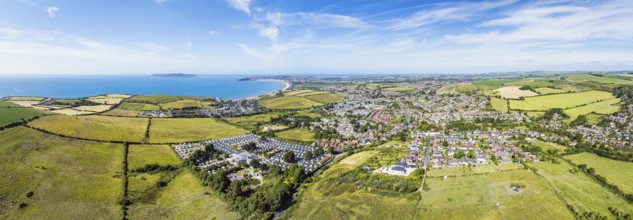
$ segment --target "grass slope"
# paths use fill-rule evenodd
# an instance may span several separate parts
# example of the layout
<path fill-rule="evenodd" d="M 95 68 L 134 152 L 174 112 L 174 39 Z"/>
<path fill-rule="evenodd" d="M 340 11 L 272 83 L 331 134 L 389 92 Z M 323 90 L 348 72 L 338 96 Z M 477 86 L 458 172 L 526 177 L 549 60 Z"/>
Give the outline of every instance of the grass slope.
<path fill-rule="evenodd" d="M 306 142 L 310 142 L 315 140 L 313 132 L 309 130 L 296 128 L 297 129 L 291 129 L 283 131 L 276 133 L 276 136 L 282 139 L 290 140 L 294 140 Z"/>
<path fill-rule="evenodd" d="M 118 202 L 122 197 L 123 191 L 123 182 L 121 176 L 123 161 L 123 145 L 99 143 L 87 141 L 81 141 L 50 135 L 31 129 L 23 127 L 17 127 L 0 132 L 0 196 L 0 219 L 122 219 L 122 213 L 121 208 Z M 29 206 L 21 209 L 17 206 L 22 202 Z M 29 192 L 33 192 L 33 196 L 29 199 L 25 195 Z"/>
<path fill-rule="evenodd" d="M 631 184 L 633 181 L 633 163 L 628 162 L 620 161 L 604 158 L 594 154 L 584 152 L 586 153 L 582 153 L 566 156 L 564 158 L 571 160 L 575 164 L 587 164 L 587 166 L 595 169 L 596 173 L 606 178 L 608 182 L 616 185 L 623 191 L 628 194 L 633 193 L 633 184 Z"/>
<path fill-rule="evenodd" d="M 492 106 L 496 111 L 503 112 L 507 112 L 508 110 L 508 105 L 506 100 L 504 99 L 492 97 L 491 96 L 490 101 Z"/>
<path fill-rule="evenodd" d="M 20 121 L 22 119 L 28 120 L 36 116 L 40 116 L 44 114 L 44 112 L 42 111 L 31 108 L 0 108 L 0 127 L 1 127 L 5 126 L 14 122 Z"/>
<path fill-rule="evenodd" d="M 211 118 L 180 118 L 176 119 L 162 118 L 156 118 L 152 120 L 152 124 L 150 128 L 150 143 L 175 143 L 197 141 L 222 138 L 241 135 L 246 133 L 247 131 L 243 129 L 227 124 L 219 120 Z"/>
<path fill-rule="evenodd" d="M 178 166 L 182 163 L 177 155 L 169 146 L 165 145 L 130 145 L 128 152 L 128 168 L 132 170 L 133 169 L 140 168 L 148 164 L 157 164 L 163 166 L 167 165 Z"/>
<path fill-rule="evenodd" d="M 525 100 L 510 100 L 510 108 L 518 110 L 541 110 L 541 111 L 553 108 L 563 108 L 563 109 L 575 107 L 585 104 L 596 102 L 602 100 L 607 100 L 616 98 L 610 93 L 601 91 L 589 91 L 585 92 L 573 93 L 550 95 L 531 97 L 525 98 Z"/>
<path fill-rule="evenodd" d="M 289 97 L 280 97 L 269 99 L 263 99 L 258 101 L 264 106 L 269 109 L 296 109 L 309 108 L 324 105 L 318 102 L 307 99 L 302 97 L 294 96 Z"/>
<path fill-rule="evenodd" d="M 593 103 L 582 106 L 575 108 L 565 110 L 565 113 L 569 115 L 571 120 L 575 119 L 581 115 L 585 115 L 590 113 L 605 114 L 611 114 L 616 112 L 620 109 L 620 105 L 618 105 L 621 99 L 615 98 L 616 99 L 611 99 L 603 101 Z"/>
<path fill-rule="evenodd" d="M 126 118 L 102 116 L 75 116 L 53 115 L 40 118 L 29 123 L 30 126 L 51 132 L 52 133 L 65 135 L 65 136 L 108 141 L 120 141 L 139 142 L 143 140 L 149 119 L 135 118 Z"/>

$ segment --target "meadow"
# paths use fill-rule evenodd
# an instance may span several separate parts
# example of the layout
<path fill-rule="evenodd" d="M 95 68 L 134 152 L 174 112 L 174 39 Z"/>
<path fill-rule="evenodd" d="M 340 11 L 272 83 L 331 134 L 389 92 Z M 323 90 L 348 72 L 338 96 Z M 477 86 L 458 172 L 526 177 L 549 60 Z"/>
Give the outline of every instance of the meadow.
<path fill-rule="evenodd" d="M 558 150 L 560 154 L 561 153 L 565 152 L 566 148 L 565 146 L 550 142 L 546 142 L 539 140 L 535 139 L 529 142 L 534 146 L 541 147 L 541 148 L 543 151 L 552 150 Z"/>
<path fill-rule="evenodd" d="M 521 87 L 517 86 L 506 86 L 508 87 L 504 87 L 494 90 L 499 92 L 499 93 L 502 97 L 512 99 L 516 99 L 522 97 L 526 97 L 537 96 L 538 94 L 529 90 L 522 90 L 518 89 Z"/>
<path fill-rule="evenodd" d="M 613 84 L 632 84 L 633 82 L 633 81 L 629 80 L 625 78 L 619 77 L 615 75 L 606 75 L 603 77 L 587 74 L 579 74 L 577 75 L 572 75 L 568 77 L 567 76 L 567 80 L 574 81 L 590 81 L 602 83 Z"/>
<path fill-rule="evenodd" d="M 571 108 L 604 100 L 614 99 L 615 98 L 612 94 L 608 92 L 598 91 L 586 91 L 588 92 L 571 93 L 561 94 L 530 97 L 525 98 L 525 100 L 510 100 L 510 109 L 531 111 L 532 110 L 538 110 L 542 111 L 547 110 L 553 108 L 562 108 L 564 109 Z"/>
<path fill-rule="evenodd" d="M 154 118 L 150 127 L 149 138 L 150 143 L 177 143 L 198 141 L 222 138 L 241 135 L 242 135 L 248 132 L 245 130 L 223 122 L 217 119 L 209 118 Z"/>
<path fill-rule="evenodd" d="M 393 87 L 391 88 L 387 88 L 382 90 L 390 91 L 403 92 L 409 92 L 417 90 L 415 88 L 407 87 Z"/>
<path fill-rule="evenodd" d="M 490 100 L 491 104 L 493 109 L 500 112 L 507 112 L 508 110 L 508 104 L 507 100 L 499 98 L 491 97 Z"/>
<path fill-rule="evenodd" d="M 234 124 L 249 130 L 254 130 L 257 124 L 264 124 L 269 123 L 271 122 L 271 118 L 275 117 L 279 117 L 283 113 L 275 112 L 271 112 L 267 113 L 248 116 L 232 117 L 222 119 L 232 124 Z"/>
<path fill-rule="evenodd" d="M 628 194 L 633 193 L 633 184 L 631 184 L 633 181 L 633 163 L 621 161 L 613 160 L 608 158 L 604 158 L 594 154 L 585 152 L 577 154 L 565 156 L 564 158 L 571 160 L 575 164 L 586 164 L 588 168 L 594 168 L 596 173 L 606 178 L 608 183 L 616 185 L 624 192 Z"/>
<path fill-rule="evenodd" d="M 178 100 L 180 101 L 176 101 L 162 104 L 159 106 L 163 109 L 176 109 L 195 108 L 213 108 L 215 105 L 211 102 L 200 101 L 194 100 Z"/>
<path fill-rule="evenodd" d="M 275 135 L 281 139 L 288 140 L 294 140 L 304 142 L 311 142 L 315 140 L 313 132 L 309 130 L 305 129 L 296 128 L 294 129 L 290 129 L 275 133 Z"/>
<path fill-rule="evenodd" d="M 144 139 L 148 121 L 148 119 L 138 118 L 126 118 L 102 116 L 76 116 L 52 115 L 39 118 L 29 123 L 30 126 L 56 134 L 66 135 L 64 136 L 82 138 L 94 140 L 140 142 Z"/>
<path fill-rule="evenodd" d="M 570 116 L 570 121 L 576 118 L 580 115 L 585 115 L 591 113 L 604 114 L 602 115 L 611 114 L 617 112 L 620 108 L 620 99 L 616 98 L 593 103 L 578 107 L 564 110 L 565 113 Z"/>
<path fill-rule="evenodd" d="M 522 169 L 523 165 L 519 164 L 509 163 L 501 163 L 497 165 L 493 164 L 489 164 L 479 165 L 472 167 L 464 166 L 443 168 L 441 169 L 431 169 L 427 171 L 427 177 L 433 177 L 456 176 L 465 176 L 470 175 L 491 173 L 502 172 L 512 170 Z"/>
<path fill-rule="evenodd" d="M 302 109 L 314 107 L 339 102 L 344 100 L 344 96 L 334 93 L 324 91 L 302 90 L 296 90 L 298 91 L 283 92 L 284 96 L 280 97 L 266 98 L 258 100 L 263 106 L 269 109 Z"/>
<path fill-rule="evenodd" d="M 181 165 L 180 157 L 176 154 L 174 150 L 167 145 L 130 145 L 128 149 L 128 169 L 135 169 L 140 168 L 148 164 L 157 164 L 161 166 L 171 165 L 177 167 Z"/>
<path fill-rule="evenodd" d="M 292 219 L 345 219 L 349 218 L 368 219 L 412 219 L 416 211 L 416 204 L 419 198 L 418 193 L 406 194 L 400 194 L 381 191 L 374 189 L 364 189 L 358 190 L 354 184 L 348 183 L 337 183 L 336 178 L 341 175 L 356 168 L 378 153 L 378 151 L 366 151 L 351 155 L 323 172 L 319 177 L 318 181 L 309 184 L 305 187 L 302 187 L 301 195 L 298 202 L 286 213 L 285 217 Z"/>
<path fill-rule="evenodd" d="M 421 193 L 421 199 L 418 205 L 417 219 L 514 219 L 518 218 L 541 219 L 573 219 L 574 217 L 568 210 L 565 205 L 548 186 L 545 182 L 531 172 L 523 169 L 497 173 L 444 178 L 426 178 L 429 189 Z M 525 184 L 525 188 L 517 192 L 511 189 L 511 183 Z"/>
<path fill-rule="evenodd" d="M 160 106 L 152 104 L 142 103 L 136 103 L 124 101 L 119 107 L 119 108 L 127 110 L 141 111 L 142 110 L 160 110 Z"/>
<path fill-rule="evenodd" d="M 176 101 L 181 100 L 181 98 L 177 96 L 167 95 L 140 95 L 138 96 L 134 96 L 128 99 L 129 101 L 136 102 L 149 103 L 156 104 L 167 103 Z"/>
<path fill-rule="evenodd" d="M 12 108 L 0 108 L 0 127 L 2 127 L 11 124 L 11 123 L 20 121 L 23 119 L 27 120 L 37 116 L 40 116 L 46 114 L 42 111 L 31 108 L 25 108 L 19 107 L 21 108 L 10 107 Z"/>
<path fill-rule="evenodd" d="M 572 205 L 577 210 L 584 212 L 588 212 L 592 211 L 597 212 L 605 216 L 610 216 L 609 207 L 615 207 L 627 213 L 633 213 L 633 207 L 626 201 L 623 198 L 619 197 L 603 187 L 588 176 L 581 172 L 569 172 L 575 168 L 568 163 L 563 161 L 559 164 L 546 163 L 542 162 L 529 164 L 530 167 L 534 167 L 538 169 L 538 174 L 542 176 L 555 190 L 565 201 L 568 205 Z"/>
<path fill-rule="evenodd" d="M 123 183 L 121 175 L 123 168 L 123 146 L 116 144 L 100 143 L 70 139 L 47 134 L 26 127 L 17 127 L 0 132 L 0 196 L 0 219 L 122 219 L 122 209 L 118 203 L 123 195 Z M 20 208 L 21 203 L 24 207 Z"/>
<path fill-rule="evenodd" d="M 129 215 L 130 219 L 240 219 L 240 215 L 234 212 L 228 211 L 229 205 L 211 191 L 213 190 L 205 188 L 199 180 L 189 171 L 183 170 L 178 176 L 159 192 L 153 203 L 135 203 L 129 207 Z"/>
<path fill-rule="evenodd" d="M 20 105 L 15 104 L 11 102 L 8 102 L 0 101 L 0 108 L 13 107 L 20 107 Z"/>
<path fill-rule="evenodd" d="M 535 89 L 539 94 L 543 95 L 550 94 L 565 93 L 567 91 L 560 89 L 556 89 L 544 87 L 545 88 L 537 88 Z"/>
<path fill-rule="evenodd" d="M 446 85 L 441 88 L 437 91 L 437 94 L 441 95 L 446 94 L 468 93 L 479 89 L 479 88 L 471 83 L 466 83 L 462 84 L 454 84 Z"/>

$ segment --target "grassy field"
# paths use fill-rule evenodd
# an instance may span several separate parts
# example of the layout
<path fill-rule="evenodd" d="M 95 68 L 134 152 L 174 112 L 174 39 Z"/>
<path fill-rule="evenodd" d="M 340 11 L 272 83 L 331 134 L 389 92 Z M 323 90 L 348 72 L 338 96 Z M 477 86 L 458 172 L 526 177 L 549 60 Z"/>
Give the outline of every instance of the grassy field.
<path fill-rule="evenodd" d="M 320 178 L 317 182 L 309 184 L 306 188 L 302 189 L 302 194 L 298 202 L 287 213 L 290 219 L 412 219 L 416 211 L 416 204 L 419 198 L 418 193 L 406 194 L 396 194 L 365 189 L 359 190 L 352 183 L 336 183 L 336 178 L 342 174 L 354 169 L 362 164 L 368 159 L 378 153 L 377 151 L 367 151 L 354 154 L 344 159 L 321 174 Z"/>
<path fill-rule="evenodd" d="M 560 89 L 556 89 L 550 88 L 544 87 L 546 88 L 536 88 L 535 90 L 539 93 L 543 95 L 549 94 L 564 93 L 567 91 Z"/>
<path fill-rule="evenodd" d="M 564 153 L 566 148 L 565 146 L 550 142 L 546 142 L 535 139 L 531 141 L 531 144 L 534 146 L 542 147 L 540 148 L 544 151 L 551 150 L 557 150 L 562 153 L 563 151 Z"/>
<path fill-rule="evenodd" d="M 27 120 L 32 118 L 36 116 L 40 116 L 44 114 L 44 112 L 42 111 L 31 108 L 0 108 L 0 127 L 1 127 L 5 126 L 14 122 L 20 121 L 21 119 L 25 119 Z"/>
<path fill-rule="evenodd" d="M 540 175 L 544 177 L 557 192 L 564 199 L 567 204 L 574 206 L 575 209 L 583 212 L 590 211 L 598 212 L 605 216 L 609 216 L 613 217 L 608 209 L 610 207 L 616 207 L 621 211 L 628 213 L 633 213 L 633 207 L 626 201 L 622 198 L 615 195 L 597 183 L 585 174 L 580 172 L 574 173 L 570 172 L 574 167 L 564 161 L 560 164 L 542 163 L 530 163 L 529 166 L 537 168 Z"/>
<path fill-rule="evenodd" d="M 309 108 L 324 105 L 318 102 L 307 99 L 302 97 L 294 96 L 289 97 L 281 97 L 269 99 L 263 99 L 258 101 L 264 106 L 269 109 L 296 109 Z"/>
<path fill-rule="evenodd" d="M 596 173 L 606 178 L 608 183 L 614 184 L 618 186 L 622 191 L 629 194 L 633 192 L 633 184 L 631 184 L 633 181 L 633 163 L 613 160 L 611 159 L 601 157 L 591 153 L 581 153 L 573 155 L 565 156 L 565 158 L 570 160 L 576 164 L 586 164 L 587 166 L 595 169 Z"/>
<path fill-rule="evenodd" d="M 150 129 L 150 143 L 178 143 L 222 138 L 241 135 L 245 134 L 247 131 L 243 129 L 227 124 L 219 120 L 210 118 L 196 118 L 190 119 L 181 118 L 177 119 L 155 118 L 152 122 Z"/>
<path fill-rule="evenodd" d="M 53 115 L 40 118 L 29 123 L 30 126 L 51 132 L 51 133 L 60 134 L 71 137 L 75 137 L 98 140 L 115 141 L 122 141 L 139 142 L 143 140 L 149 119 L 135 118 L 125 118 L 102 116 L 75 116 Z"/>
<path fill-rule="evenodd" d="M 523 218 L 534 219 L 573 219 L 573 215 L 568 211 L 565 204 L 557 198 L 554 192 L 548 187 L 546 183 L 537 176 L 526 170 L 517 170 L 490 174 L 443 178 L 427 178 L 426 182 L 431 189 L 422 193 L 417 215 L 417 219 L 519 219 Z M 511 190 L 511 183 L 523 183 L 526 187 L 519 192 Z"/>
<path fill-rule="evenodd" d="M 97 105 L 93 106 L 80 106 L 73 109 L 75 109 L 80 111 L 97 112 L 101 112 L 109 110 L 111 107 L 111 105 Z"/>
<path fill-rule="evenodd" d="M 8 102 L 0 101 L 0 108 L 13 107 L 19 107 L 21 106 L 10 102 Z"/>
<path fill-rule="evenodd" d="M 415 88 L 407 87 L 393 87 L 391 88 L 387 88 L 382 90 L 390 91 L 403 92 L 408 92 L 417 90 Z"/>
<path fill-rule="evenodd" d="M 157 164 L 163 166 L 168 165 L 177 166 L 181 165 L 180 157 L 167 145 L 130 145 L 128 152 L 128 168 L 133 169 L 140 168 L 148 164 Z"/>
<path fill-rule="evenodd" d="M 306 142 L 311 142 L 315 140 L 313 132 L 309 130 L 305 129 L 294 128 L 296 129 L 291 129 L 283 131 L 276 133 L 276 136 L 282 139 L 290 140 L 294 140 Z"/>
<path fill-rule="evenodd" d="M 268 109 L 302 109 L 324 105 L 339 102 L 344 100 L 344 96 L 338 94 L 325 91 L 301 90 L 285 92 L 283 97 L 264 98 L 258 101 Z"/>
<path fill-rule="evenodd" d="M 10 97 L 6 100 L 13 101 L 40 101 L 46 98 L 41 97 L 23 96 L 13 96 L 15 97 Z"/>
<path fill-rule="evenodd" d="M 587 114 L 586 117 L 588 123 L 593 125 L 597 124 L 601 121 L 602 115 L 594 114 Z"/>
<path fill-rule="evenodd" d="M 130 219 L 239 219 L 240 217 L 238 213 L 228 211 L 228 205 L 222 199 L 217 197 L 213 194 L 207 193 L 213 191 L 202 186 L 200 181 L 192 174 L 188 171 L 183 171 L 179 176 L 162 189 L 154 203 L 138 203 L 134 204 L 130 207 L 129 214 Z"/>
<path fill-rule="evenodd" d="M 493 108 L 494 109 L 500 112 L 507 112 L 508 110 L 508 104 L 506 100 L 504 99 L 492 97 L 490 99 L 491 104 Z"/>
<path fill-rule="evenodd" d="M 581 105 L 599 101 L 604 100 L 614 99 L 615 98 L 611 93 L 600 91 L 588 91 L 586 92 L 574 93 L 529 97 L 524 100 L 510 100 L 510 108 L 520 110 L 541 110 L 541 111 L 553 108 L 563 108 L 563 109 L 575 107 Z"/>
<path fill-rule="evenodd" d="M 95 112 L 83 111 L 77 110 L 69 108 L 65 108 L 63 109 L 56 110 L 50 111 L 53 113 L 65 115 L 72 115 L 70 116 L 81 115 L 92 114 Z"/>
<path fill-rule="evenodd" d="M 117 203 L 123 197 L 123 182 L 121 176 L 124 155 L 122 145 L 99 143 L 69 139 L 47 134 L 31 129 L 23 127 L 17 127 L 0 132 L 0 196 L 0 219 L 122 219 L 121 206 Z M 27 204 L 26 208 L 19 208 L 20 203 Z M 31 199 L 26 196 L 29 191 L 33 193 Z"/>
<path fill-rule="evenodd" d="M 602 83 L 613 84 L 632 84 L 633 82 L 633 81 L 620 78 L 614 75 L 604 75 L 604 77 L 602 77 L 586 74 L 581 74 L 577 75 L 572 75 L 568 77 L 567 76 L 567 80 L 572 81 L 590 81 Z"/>
<path fill-rule="evenodd" d="M 161 104 L 162 109 L 175 109 L 194 108 L 210 108 L 214 107 L 214 106 L 212 102 L 208 102 L 193 100 L 181 100 L 177 101 Z"/>
<path fill-rule="evenodd" d="M 136 116 L 138 115 L 138 111 L 116 108 L 106 112 L 101 113 L 101 115 L 118 116 L 126 116 L 131 117 Z"/>
<path fill-rule="evenodd" d="M 135 102 L 143 102 L 156 104 L 167 103 L 176 101 L 181 100 L 181 98 L 177 96 L 167 95 L 141 95 L 139 96 L 134 96 L 128 99 L 129 100 Z"/>
<path fill-rule="evenodd" d="M 264 124 L 269 123 L 271 122 L 271 118 L 276 117 L 278 117 L 282 114 L 278 112 L 268 112 L 270 113 L 259 114 L 250 116 L 232 117 L 228 118 L 224 118 L 227 122 L 238 125 L 239 126 L 249 130 L 253 130 L 255 129 L 257 124 Z"/>
<path fill-rule="evenodd" d="M 446 85 L 439 89 L 437 92 L 438 95 L 449 94 L 466 93 L 474 91 L 479 89 L 479 88 L 471 83 L 466 83 L 462 84 L 454 84 Z"/>
<path fill-rule="evenodd" d="M 565 110 L 565 113 L 569 115 L 571 120 L 575 119 L 580 115 L 585 115 L 590 113 L 605 114 L 611 114 L 616 112 L 620 109 L 620 105 L 617 103 L 620 103 L 620 99 L 616 98 L 615 99 L 611 99 L 599 102 L 589 104 L 575 108 Z"/>
<path fill-rule="evenodd" d="M 509 163 L 502 163 L 498 165 L 490 164 L 483 165 L 479 165 L 472 167 L 453 167 L 438 169 L 430 169 L 427 174 L 427 177 L 434 177 L 455 176 L 461 176 L 478 174 L 491 173 L 506 171 L 511 170 L 515 170 L 523 168 L 523 165 L 519 164 Z"/>
<path fill-rule="evenodd" d="M 121 109 L 138 111 L 145 110 L 160 110 L 160 106 L 152 104 L 140 103 L 127 102 L 123 102 L 119 107 Z"/>

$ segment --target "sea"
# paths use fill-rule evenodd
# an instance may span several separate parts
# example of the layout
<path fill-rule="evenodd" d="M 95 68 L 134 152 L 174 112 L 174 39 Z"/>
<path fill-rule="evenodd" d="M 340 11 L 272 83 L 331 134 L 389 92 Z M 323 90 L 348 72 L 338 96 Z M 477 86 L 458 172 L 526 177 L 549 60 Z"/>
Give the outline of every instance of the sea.
<path fill-rule="evenodd" d="M 203 96 L 230 99 L 238 99 L 252 97 L 270 93 L 284 88 L 286 84 L 280 81 L 259 81 L 255 80 L 239 81 L 243 76 L 198 75 L 191 77 L 137 76 L 32 76 L 0 76 L 0 97 L 15 96 L 38 96 L 58 98 L 79 98 L 105 94 L 129 94 L 133 95 L 164 94 L 183 96 Z"/>

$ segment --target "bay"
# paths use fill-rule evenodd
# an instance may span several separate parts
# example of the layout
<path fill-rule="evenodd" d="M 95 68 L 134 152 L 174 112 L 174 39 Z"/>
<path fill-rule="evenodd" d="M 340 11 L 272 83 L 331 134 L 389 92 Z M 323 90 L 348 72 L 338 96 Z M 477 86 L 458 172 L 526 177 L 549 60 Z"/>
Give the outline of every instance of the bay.
<path fill-rule="evenodd" d="M 122 93 L 135 95 L 162 94 L 185 96 L 206 96 L 233 99 L 247 98 L 270 93 L 285 88 L 285 83 L 278 81 L 238 81 L 245 76 L 210 76 L 201 75 L 193 77 L 163 77 L 141 76 L 0 76 L 0 97 L 15 96 L 38 96 L 58 98 L 78 98 L 106 94 Z"/>

